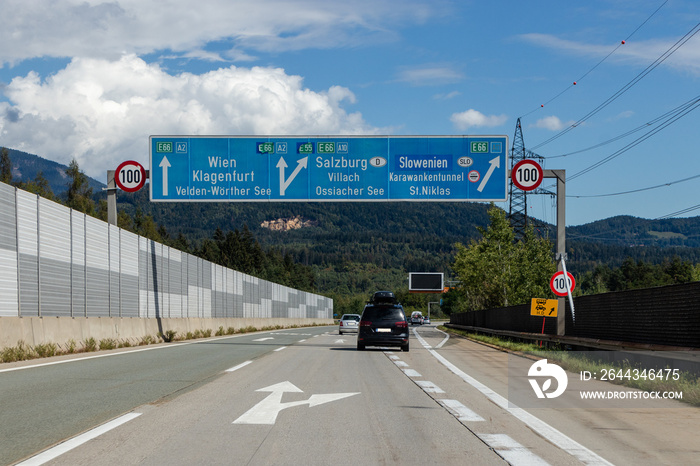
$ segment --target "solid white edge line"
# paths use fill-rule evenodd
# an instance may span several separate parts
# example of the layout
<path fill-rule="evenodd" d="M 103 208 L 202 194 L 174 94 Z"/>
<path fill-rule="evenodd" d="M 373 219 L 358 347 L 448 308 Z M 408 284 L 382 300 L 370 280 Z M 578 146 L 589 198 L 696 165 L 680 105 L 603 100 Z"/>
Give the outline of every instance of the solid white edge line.
<path fill-rule="evenodd" d="M 87 442 L 121 425 L 134 419 L 142 414 L 132 412 L 121 416 L 86 432 L 63 442 L 16 465 L 17 466 L 38 466 L 50 461 Z"/>
<path fill-rule="evenodd" d="M 495 392 L 491 389 L 467 374 L 458 368 L 441 355 L 434 350 L 430 349 L 428 351 L 446 367 L 455 374 L 478 390 L 495 404 L 499 406 L 530 427 L 530 428 L 549 441 L 573 456 L 585 464 L 592 465 L 600 465 L 613 466 L 613 464 L 533 415 L 511 403 L 509 404 L 508 400 Z"/>
<path fill-rule="evenodd" d="M 287 346 L 283 346 L 283 347 L 278 348 L 272 351 L 277 352 L 283 350 L 287 348 Z"/>
<path fill-rule="evenodd" d="M 124 355 L 146 351 L 173 348 L 180 346 L 203 343 L 231 338 L 239 338 L 252 335 L 250 334 L 240 334 L 238 335 L 227 335 L 219 337 L 215 337 L 184 342 L 157 346 L 153 346 L 136 349 L 129 349 L 125 351 L 114 353 L 109 353 L 80 357 L 76 358 L 29 365 L 3 369 L 0 369 L 0 373 L 16 371 L 54 365 L 76 362 L 100 358 Z M 261 334 L 272 334 L 276 331 L 268 332 L 255 332 L 256 335 Z"/>
<path fill-rule="evenodd" d="M 235 371 L 252 363 L 254 361 L 250 360 L 242 363 L 226 370 L 225 372 L 231 372 Z"/>

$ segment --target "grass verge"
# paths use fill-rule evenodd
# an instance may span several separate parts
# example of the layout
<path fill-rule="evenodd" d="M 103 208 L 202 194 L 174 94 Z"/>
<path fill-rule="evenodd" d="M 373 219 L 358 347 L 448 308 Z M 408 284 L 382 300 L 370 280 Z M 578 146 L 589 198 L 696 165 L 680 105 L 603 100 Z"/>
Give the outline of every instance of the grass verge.
<path fill-rule="evenodd" d="M 99 341 L 92 337 L 83 340 L 80 346 L 72 339 L 62 345 L 54 343 L 48 343 L 31 346 L 20 340 L 15 347 L 7 347 L 0 350 L 0 363 L 7 363 L 77 353 L 84 353 L 135 346 L 141 346 L 165 342 L 180 341 L 211 337 L 213 333 L 212 329 L 197 330 L 179 336 L 176 331 L 168 330 L 164 334 L 148 335 L 142 337 L 135 343 L 129 339 L 119 340 L 108 338 Z M 251 326 L 238 329 L 231 327 L 227 329 L 220 327 L 214 334 L 219 336 L 286 329 L 301 328 L 297 324 L 288 326 L 275 325 L 258 328 Z M 306 327 L 325 326 L 328 324 L 313 324 Z"/>
<path fill-rule="evenodd" d="M 627 362 L 617 363 L 606 362 L 604 363 L 558 348 L 543 350 L 535 344 L 519 342 L 487 335 L 478 334 L 440 326 L 439 329 L 448 333 L 462 336 L 475 341 L 487 344 L 506 351 L 539 357 L 544 357 L 555 362 L 567 371 L 578 373 L 582 371 L 588 371 L 592 373 L 601 373 L 603 369 L 614 367 L 623 374 L 640 368 Z M 671 380 L 629 379 L 625 377 L 621 377 L 608 381 L 614 384 L 638 389 L 646 391 L 683 391 L 683 398 L 679 401 L 696 406 L 700 406 L 700 379 L 697 375 L 686 372 L 680 372 L 678 380 Z"/>

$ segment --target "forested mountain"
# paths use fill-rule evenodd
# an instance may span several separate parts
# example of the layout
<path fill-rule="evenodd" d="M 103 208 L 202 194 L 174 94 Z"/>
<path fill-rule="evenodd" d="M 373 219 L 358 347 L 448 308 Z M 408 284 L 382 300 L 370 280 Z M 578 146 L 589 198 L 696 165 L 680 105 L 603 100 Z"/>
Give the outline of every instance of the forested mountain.
<path fill-rule="evenodd" d="M 41 173 L 48 183 L 52 191 L 59 196 L 67 191 L 67 184 L 69 180 L 66 174 L 67 166 L 43 158 L 36 155 L 12 149 L 8 149 L 8 153 L 11 161 L 13 182 L 17 183 L 33 181 Z M 99 193 L 106 185 L 92 178 L 88 178 L 89 185 L 95 193 Z"/>
<path fill-rule="evenodd" d="M 478 227 L 484 228 L 489 224 L 488 203 L 457 203 L 403 202 L 351 203 L 266 203 L 150 203 L 148 185 L 136 194 L 118 192 L 118 210 L 140 221 L 147 217 L 160 227 L 158 233 L 203 254 L 216 254 L 227 247 L 226 239 L 230 232 L 244 233 L 249 243 L 254 239 L 271 258 L 279 257 L 287 276 L 313 273 L 314 291 L 333 295 L 336 300 L 353 299 L 377 289 L 406 289 L 408 272 L 444 272 L 451 278 L 450 267 L 454 260 L 456 243 L 468 244 L 481 236 Z M 649 220 L 627 216 L 619 216 L 567 229 L 568 269 L 578 275 L 592 272 L 599 266 L 615 268 L 630 260 L 656 264 L 668 263 L 673 257 L 696 264 L 700 263 L 700 217 L 660 220 Z M 13 168 L 13 182 L 24 181 L 41 172 L 59 198 L 67 187 L 66 167 L 29 154 L 10 151 Z M 96 203 L 107 198 L 100 183 L 91 179 Z M 538 228 L 538 233 L 553 240 L 555 228 L 551 225 Z M 294 269 L 290 260 L 311 270 Z"/>

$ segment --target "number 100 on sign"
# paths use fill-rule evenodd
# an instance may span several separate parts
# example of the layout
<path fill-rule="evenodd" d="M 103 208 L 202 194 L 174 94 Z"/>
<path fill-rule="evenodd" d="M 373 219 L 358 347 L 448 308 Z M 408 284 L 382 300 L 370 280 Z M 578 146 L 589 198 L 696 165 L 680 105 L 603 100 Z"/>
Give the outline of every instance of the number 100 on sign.
<path fill-rule="evenodd" d="M 519 162 L 514 166 L 511 175 L 512 182 L 515 186 L 524 191 L 530 191 L 536 189 L 541 184 L 543 177 L 543 171 L 540 165 L 533 160 L 526 159 Z"/>

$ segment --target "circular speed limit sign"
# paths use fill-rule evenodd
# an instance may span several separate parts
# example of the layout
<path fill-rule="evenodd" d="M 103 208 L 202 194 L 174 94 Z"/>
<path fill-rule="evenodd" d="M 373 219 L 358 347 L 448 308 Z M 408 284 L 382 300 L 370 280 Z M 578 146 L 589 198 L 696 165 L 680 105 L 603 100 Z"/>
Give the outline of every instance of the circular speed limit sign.
<path fill-rule="evenodd" d="M 526 159 L 517 163 L 512 169 L 511 176 L 512 181 L 515 186 L 524 191 L 530 191 L 536 189 L 541 184 L 543 177 L 543 171 L 540 165 L 535 160 Z"/>
<path fill-rule="evenodd" d="M 115 184 L 121 189 L 126 192 L 136 192 L 144 186 L 146 178 L 145 170 L 142 165 L 134 161 L 125 161 L 118 166 L 115 172 Z"/>
<path fill-rule="evenodd" d="M 567 284 L 564 275 L 564 271 L 560 271 L 555 273 L 552 277 L 550 281 L 550 287 L 555 295 L 563 297 L 567 296 Z M 569 290 L 573 291 L 576 285 L 574 277 L 571 273 L 567 272 L 568 284 Z"/>

